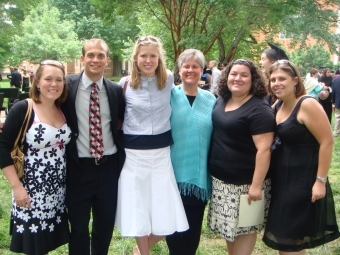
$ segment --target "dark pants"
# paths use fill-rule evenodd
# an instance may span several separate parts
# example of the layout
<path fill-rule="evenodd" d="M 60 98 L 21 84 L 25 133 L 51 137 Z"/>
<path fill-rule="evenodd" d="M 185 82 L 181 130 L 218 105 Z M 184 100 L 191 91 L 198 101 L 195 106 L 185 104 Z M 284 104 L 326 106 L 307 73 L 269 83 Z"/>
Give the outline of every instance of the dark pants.
<path fill-rule="evenodd" d="M 323 108 L 329 120 L 330 125 L 331 124 L 332 116 L 332 102 L 330 101 L 323 100 L 319 99 L 319 101 Z"/>
<path fill-rule="evenodd" d="M 108 157 L 107 162 L 99 165 L 91 164 L 81 161 L 80 166 L 71 160 L 68 160 L 67 171 L 66 204 L 67 206 L 71 231 L 69 246 L 69 255 L 107 255 L 113 232 L 116 211 L 117 199 L 117 192 L 119 173 L 117 167 L 117 157 L 116 154 Z M 92 233 L 90 239 L 89 226 L 91 213 L 92 209 Z"/>
<path fill-rule="evenodd" d="M 205 207 L 205 204 L 201 205 L 185 205 L 184 203 L 184 207 L 189 225 L 189 230 L 182 232 L 176 232 L 173 234 L 166 237 L 166 241 L 168 246 L 170 255 L 195 255 L 200 241 L 201 230 Z"/>

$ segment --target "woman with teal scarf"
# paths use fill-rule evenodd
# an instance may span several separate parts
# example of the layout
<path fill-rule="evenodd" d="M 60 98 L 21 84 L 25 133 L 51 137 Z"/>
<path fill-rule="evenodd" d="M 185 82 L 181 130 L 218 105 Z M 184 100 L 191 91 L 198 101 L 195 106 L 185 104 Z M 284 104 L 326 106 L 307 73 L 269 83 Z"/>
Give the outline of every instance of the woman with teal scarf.
<path fill-rule="evenodd" d="M 187 49 L 179 56 L 178 61 L 179 73 L 181 77 L 182 84 L 172 89 L 171 100 L 172 114 L 170 120 L 173 139 L 174 143 L 171 147 L 171 158 L 176 179 L 183 203 L 189 225 L 189 230 L 182 232 L 177 232 L 166 237 L 167 244 L 169 248 L 170 255 L 195 255 L 200 239 L 201 229 L 205 207 L 210 196 L 211 190 L 211 179 L 210 174 L 207 169 L 207 162 L 211 136 L 213 128 L 211 116 L 216 100 L 214 96 L 210 92 L 203 90 L 198 87 L 199 81 L 202 75 L 205 64 L 205 58 L 201 51 L 193 49 Z"/>

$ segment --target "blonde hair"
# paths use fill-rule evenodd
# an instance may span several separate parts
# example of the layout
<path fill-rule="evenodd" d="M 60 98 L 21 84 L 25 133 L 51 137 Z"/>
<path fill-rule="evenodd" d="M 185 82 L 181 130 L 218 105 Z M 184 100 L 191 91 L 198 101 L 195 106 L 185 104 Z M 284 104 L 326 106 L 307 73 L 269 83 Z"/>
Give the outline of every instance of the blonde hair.
<path fill-rule="evenodd" d="M 130 79 L 130 85 L 132 89 L 136 89 L 140 86 L 141 80 L 141 74 L 140 70 L 137 65 L 137 57 L 139 50 L 141 46 L 147 46 L 151 45 L 155 47 L 158 51 L 158 65 L 155 71 L 157 78 L 157 85 L 159 90 L 162 90 L 166 86 L 166 82 L 168 77 L 168 75 L 165 64 L 165 52 L 162 45 L 161 41 L 157 38 L 153 36 L 147 36 L 143 37 L 140 37 L 135 43 L 131 59 L 133 64 L 132 67 Z"/>

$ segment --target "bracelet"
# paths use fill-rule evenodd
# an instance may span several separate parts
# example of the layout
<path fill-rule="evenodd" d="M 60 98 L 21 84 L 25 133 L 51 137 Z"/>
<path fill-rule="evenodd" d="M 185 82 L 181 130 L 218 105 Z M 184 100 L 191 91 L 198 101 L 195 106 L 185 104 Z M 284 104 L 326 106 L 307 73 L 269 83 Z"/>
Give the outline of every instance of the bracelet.
<path fill-rule="evenodd" d="M 324 183 L 328 182 L 327 181 L 327 177 L 325 178 L 317 176 L 316 179 L 321 182 Z"/>

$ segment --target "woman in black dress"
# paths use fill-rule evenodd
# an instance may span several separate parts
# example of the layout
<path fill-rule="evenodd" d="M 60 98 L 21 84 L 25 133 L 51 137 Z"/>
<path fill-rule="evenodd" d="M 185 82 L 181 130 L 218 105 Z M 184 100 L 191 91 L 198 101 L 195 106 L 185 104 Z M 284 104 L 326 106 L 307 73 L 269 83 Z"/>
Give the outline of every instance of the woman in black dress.
<path fill-rule="evenodd" d="M 320 79 L 320 82 L 326 84 L 324 85 L 328 87 L 329 94 L 328 97 L 324 99 L 320 98 L 319 97 L 319 101 L 323 108 L 326 113 L 327 117 L 328 117 L 329 123 L 331 123 L 332 115 L 332 104 L 331 97 L 332 99 L 331 93 L 332 83 L 332 79 L 331 70 L 328 68 L 327 68 L 323 70 L 323 73 Z"/>
<path fill-rule="evenodd" d="M 22 90 L 23 92 L 25 88 L 29 87 L 29 83 L 30 75 L 28 74 L 26 70 L 24 70 L 22 76 Z"/>
<path fill-rule="evenodd" d="M 272 147 L 273 151 L 271 160 L 272 194 L 267 222 L 263 239 L 266 245 L 278 251 L 280 255 L 289 254 L 293 251 L 295 255 L 305 254 L 305 249 L 312 248 L 331 241 L 339 237 L 339 233 L 335 215 L 334 202 L 331 189 L 327 179 L 327 176 L 331 161 L 333 144 L 334 143 L 330 126 L 327 121 L 327 117 L 319 103 L 314 98 L 307 96 L 302 80 L 297 68 L 290 62 L 286 60 L 281 60 L 272 65 L 270 72 L 270 88 L 279 100 L 275 106 L 277 128 L 276 129 L 276 144 Z"/>

